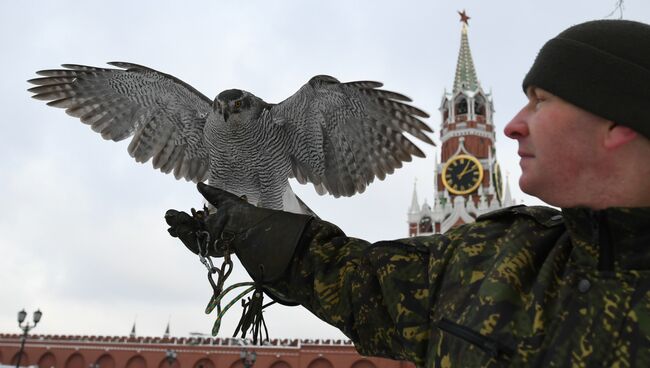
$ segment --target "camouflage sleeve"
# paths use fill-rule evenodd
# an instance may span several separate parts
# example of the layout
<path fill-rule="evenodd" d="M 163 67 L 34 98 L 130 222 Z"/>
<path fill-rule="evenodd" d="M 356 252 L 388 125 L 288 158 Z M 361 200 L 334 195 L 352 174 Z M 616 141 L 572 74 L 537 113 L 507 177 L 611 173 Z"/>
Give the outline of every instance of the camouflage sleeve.
<path fill-rule="evenodd" d="M 431 278 L 429 274 L 432 247 L 442 249 L 446 243 L 444 236 L 433 236 L 375 243 L 371 245 L 365 241 L 348 237 L 334 225 L 322 221 L 312 220 L 303 236 L 303 242 L 297 251 L 286 279 L 275 283 L 271 287 L 307 308 L 318 317 L 338 328 L 354 341 L 361 354 L 408 360 L 420 365 L 426 355 L 427 343 L 430 328 Z"/>

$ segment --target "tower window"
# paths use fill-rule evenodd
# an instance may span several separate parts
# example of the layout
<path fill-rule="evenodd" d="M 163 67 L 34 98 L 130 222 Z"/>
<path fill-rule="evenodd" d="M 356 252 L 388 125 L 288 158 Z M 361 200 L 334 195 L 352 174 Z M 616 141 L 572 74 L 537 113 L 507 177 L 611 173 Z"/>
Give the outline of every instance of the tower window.
<path fill-rule="evenodd" d="M 467 114 L 468 110 L 468 106 L 467 101 L 465 98 L 460 98 L 456 104 L 456 114 L 460 115 L 461 114 Z"/>
<path fill-rule="evenodd" d="M 477 96 L 474 102 L 474 107 L 475 115 L 480 115 L 485 116 L 485 101 L 480 95 L 478 96 Z"/>
<path fill-rule="evenodd" d="M 420 220 L 419 225 L 419 232 L 422 233 L 429 233 L 433 232 L 432 220 L 430 217 L 426 216 Z"/>

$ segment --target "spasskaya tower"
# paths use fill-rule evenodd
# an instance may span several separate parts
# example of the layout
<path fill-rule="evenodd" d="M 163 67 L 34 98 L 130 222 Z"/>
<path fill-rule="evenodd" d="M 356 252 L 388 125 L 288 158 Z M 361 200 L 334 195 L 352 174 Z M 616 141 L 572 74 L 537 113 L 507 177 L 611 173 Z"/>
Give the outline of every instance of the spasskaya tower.
<path fill-rule="evenodd" d="M 444 91 L 439 108 L 441 114 L 440 139 L 440 162 L 436 154 L 434 174 L 434 200 L 431 206 L 425 201 L 421 206 L 418 202 L 417 195 L 414 187 L 412 202 L 408 212 L 409 236 L 436 233 L 443 233 L 453 227 L 474 221 L 481 214 L 514 204 L 508 189 L 504 184 L 496 155 L 495 142 L 494 107 L 491 93 L 486 93 L 479 82 L 472 58 L 468 38 L 469 18 L 464 11 L 460 13 L 462 23 L 460 45 L 452 92 Z"/>

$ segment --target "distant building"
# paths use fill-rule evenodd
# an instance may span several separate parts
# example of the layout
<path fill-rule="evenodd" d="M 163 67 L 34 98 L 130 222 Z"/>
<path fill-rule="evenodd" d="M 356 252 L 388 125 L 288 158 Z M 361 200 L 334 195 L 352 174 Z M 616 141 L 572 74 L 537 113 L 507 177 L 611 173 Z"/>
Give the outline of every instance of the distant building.
<path fill-rule="evenodd" d="M 186 338 L 166 337 L 89 336 L 32 335 L 27 341 L 21 361 L 21 366 L 36 366 L 42 368 L 58 367 L 65 368 L 214 368 L 236 368 L 245 367 L 241 357 L 244 352 L 255 353 L 256 360 L 252 367 L 261 368 L 414 368 L 414 364 L 386 359 L 364 357 L 358 354 L 350 341 L 334 340 L 273 340 L 264 345 L 252 345 L 245 340 L 228 338 L 194 337 Z M 21 334 L 0 334 L 0 366 L 7 364 L 15 366 L 18 356 Z M 168 360 L 167 355 L 176 357 Z"/>
<path fill-rule="evenodd" d="M 471 55 L 468 38 L 468 18 L 463 11 L 461 15 L 462 27 L 460 48 L 452 92 L 444 92 L 439 108 L 442 118 L 440 133 L 441 148 L 440 163 L 436 154 L 434 174 L 434 199 L 431 205 L 426 201 L 420 206 L 415 186 L 410 207 L 407 216 L 409 236 L 414 236 L 445 232 L 453 227 L 472 222 L 481 214 L 515 204 L 511 197 L 507 181 L 505 187 L 496 157 L 495 138 L 495 127 L 493 121 L 494 108 L 491 93 L 486 93 L 478 80 Z"/>

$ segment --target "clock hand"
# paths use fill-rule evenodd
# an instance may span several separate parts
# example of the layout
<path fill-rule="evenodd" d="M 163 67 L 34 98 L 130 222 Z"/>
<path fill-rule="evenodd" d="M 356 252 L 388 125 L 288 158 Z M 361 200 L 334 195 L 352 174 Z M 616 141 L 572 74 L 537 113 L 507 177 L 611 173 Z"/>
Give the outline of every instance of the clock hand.
<path fill-rule="evenodd" d="M 467 174 L 474 172 L 478 169 L 474 168 L 462 174 L 459 178 L 460 179 Z"/>
<path fill-rule="evenodd" d="M 464 176 L 468 169 L 470 162 L 468 161 L 463 169 L 459 175 L 459 179 L 460 178 L 463 176 Z"/>
<path fill-rule="evenodd" d="M 477 167 L 475 166 L 468 170 L 469 167 L 468 167 L 470 163 L 468 162 L 463 170 L 459 175 L 459 179 L 460 179 L 468 173 L 473 172 L 477 170 Z"/>

